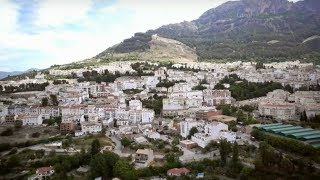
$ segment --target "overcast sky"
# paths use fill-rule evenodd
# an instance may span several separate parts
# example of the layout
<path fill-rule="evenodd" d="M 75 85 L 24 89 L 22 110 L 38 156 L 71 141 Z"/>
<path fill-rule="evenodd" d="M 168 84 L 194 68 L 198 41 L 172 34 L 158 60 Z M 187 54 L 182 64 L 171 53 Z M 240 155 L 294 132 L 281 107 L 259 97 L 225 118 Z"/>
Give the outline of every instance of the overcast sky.
<path fill-rule="evenodd" d="M 130 37 L 136 32 L 144 32 L 150 29 L 154 29 L 162 25 L 180 22 L 186 20 L 192 20 L 197 18 L 208 9 L 215 7 L 227 1 L 228 0 L 0 0 L 0 71 L 4 71 L 25 70 L 31 68 L 45 68 L 55 64 L 62 64 L 82 60 L 96 55 L 110 46 L 120 42 L 124 39 Z"/>

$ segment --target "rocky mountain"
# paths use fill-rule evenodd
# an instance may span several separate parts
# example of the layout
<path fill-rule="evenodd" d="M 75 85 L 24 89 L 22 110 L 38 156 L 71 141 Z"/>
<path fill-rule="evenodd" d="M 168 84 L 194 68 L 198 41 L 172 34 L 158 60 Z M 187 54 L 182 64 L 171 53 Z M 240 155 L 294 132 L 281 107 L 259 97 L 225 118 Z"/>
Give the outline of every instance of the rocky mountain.
<path fill-rule="evenodd" d="M 227 60 L 269 60 L 276 61 L 297 59 L 317 62 L 320 57 L 320 46 L 319 38 L 314 38 L 320 35 L 320 0 L 305 0 L 294 3 L 286 0 L 241 0 L 239 1 L 229 1 L 215 8 L 209 10 L 193 21 L 166 25 L 154 30 L 150 30 L 144 33 L 137 33 L 131 38 L 125 40 L 121 43 L 100 53 L 97 57 L 102 58 L 114 54 L 144 52 L 150 50 L 152 43 L 152 35 L 156 34 L 161 37 L 177 40 L 193 49 L 195 49 L 199 60 L 214 60 L 218 59 Z"/>
<path fill-rule="evenodd" d="M 176 40 L 161 37 L 157 35 L 153 35 L 141 33 L 136 33 L 134 37 L 125 40 L 120 44 L 112 47 L 101 53 L 90 61 L 97 59 L 96 58 L 100 59 L 109 60 L 146 60 L 163 61 L 169 60 L 177 62 L 185 63 L 193 61 L 197 61 L 198 57 L 195 49 L 188 46 Z"/>

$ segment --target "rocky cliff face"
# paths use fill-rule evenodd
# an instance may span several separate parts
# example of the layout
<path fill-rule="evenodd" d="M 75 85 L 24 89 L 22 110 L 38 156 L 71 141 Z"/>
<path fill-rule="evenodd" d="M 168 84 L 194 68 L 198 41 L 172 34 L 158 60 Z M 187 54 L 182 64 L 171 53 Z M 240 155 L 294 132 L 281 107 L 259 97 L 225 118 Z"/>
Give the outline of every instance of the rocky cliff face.
<path fill-rule="evenodd" d="M 312 56 L 316 59 L 320 57 L 319 53 L 314 52 L 314 48 L 310 48 L 301 42 L 309 37 L 320 34 L 320 0 L 306 0 L 295 3 L 284 0 L 242 0 L 240 1 L 231 1 L 209 10 L 194 21 L 188 22 L 166 25 L 154 30 L 150 30 L 144 34 L 148 35 L 157 34 L 163 37 L 174 39 L 182 42 L 196 49 L 200 60 L 217 59 L 226 59 L 245 60 L 254 58 L 257 59 L 290 59 L 294 58 L 301 59 Z M 130 41 L 126 40 L 118 46 L 125 47 L 127 42 L 132 42 L 132 37 Z M 267 43 L 273 40 L 280 42 L 278 43 Z M 150 48 L 148 45 L 143 48 Z"/>

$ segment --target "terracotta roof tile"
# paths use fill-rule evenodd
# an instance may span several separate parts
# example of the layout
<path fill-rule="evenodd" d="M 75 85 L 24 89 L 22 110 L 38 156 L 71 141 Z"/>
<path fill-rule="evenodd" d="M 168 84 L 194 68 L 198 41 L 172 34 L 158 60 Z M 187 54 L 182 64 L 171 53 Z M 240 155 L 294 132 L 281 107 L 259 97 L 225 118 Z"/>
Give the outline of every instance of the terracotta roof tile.
<path fill-rule="evenodd" d="M 191 171 L 189 170 L 188 169 L 183 167 L 184 168 L 176 168 L 170 169 L 167 171 L 167 175 L 168 174 L 178 175 L 188 173 Z"/>

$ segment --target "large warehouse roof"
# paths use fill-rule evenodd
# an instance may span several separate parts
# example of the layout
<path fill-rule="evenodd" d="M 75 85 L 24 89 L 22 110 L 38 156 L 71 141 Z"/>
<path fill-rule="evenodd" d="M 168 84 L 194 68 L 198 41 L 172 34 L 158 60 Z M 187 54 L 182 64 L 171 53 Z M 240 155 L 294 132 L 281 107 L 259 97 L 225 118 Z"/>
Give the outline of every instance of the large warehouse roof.
<path fill-rule="evenodd" d="M 296 126 L 288 124 L 276 123 L 272 124 L 262 125 L 258 125 L 254 127 L 260 130 L 275 134 L 288 137 L 291 138 L 302 141 L 311 145 L 315 147 L 320 147 L 320 131 L 309 128 L 304 128 L 300 126 Z"/>

